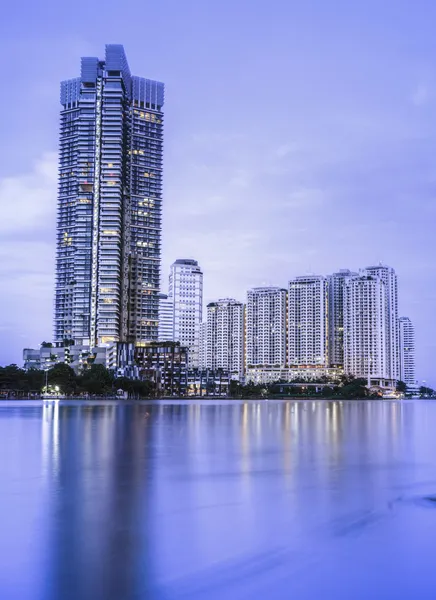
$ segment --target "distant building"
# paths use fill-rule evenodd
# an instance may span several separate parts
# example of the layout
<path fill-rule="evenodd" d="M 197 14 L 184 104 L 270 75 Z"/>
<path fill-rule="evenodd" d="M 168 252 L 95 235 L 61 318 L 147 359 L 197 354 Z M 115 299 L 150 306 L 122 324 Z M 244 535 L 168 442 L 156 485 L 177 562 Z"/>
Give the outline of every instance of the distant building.
<path fill-rule="evenodd" d="M 203 321 L 200 325 L 199 348 L 199 369 L 204 371 L 207 367 L 207 321 Z"/>
<path fill-rule="evenodd" d="M 386 297 L 386 285 L 383 279 L 370 275 L 362 275 L 348 279 L 345 283 L 344 310 L 344 369 L 346 374 L 365 378 L 369 380 L 378 379 L 391 379 L 388 361 L 388 321 L 386 317 L 387 306 Z"/>
<path fill-rule="evenodd" d="M 300 380 L 308 382 L 315 380 L 325 379 L 328 382 L 338 381 L 340 377 L 344 372 L 342 368 L 336 368 L 320 366 L 310 366 L 306 367 L 302 366 L 288 367 L 257 367 L 247 368 L 245 375 L 245 383 L 266 384 L 274 383 L 279 381 L 286 382 L 293 382 L 296 380 Z"/>
<path fill-rule="evenodd" d="M 163 293 L 159 293 L 159 316 L 158 337 L 158 341 L 174 341 L 174 304 L 173 300 Z"/>
<path fill-rule="evenodd" d="M 327 277 L 328 285 L 328 357 L 330 366 L 336 366 L 341 367 L 344 363 L 344 294 L 345 282 L 352 276 L 357 276 L 357 274 L 347 269 L 342 269 L 337 272 Z"/>
<path fill-rule="evenodd" d="M 399 377 L 399 364 L 400 360 L 399 339 L 398 310 L 398 289 L 397 276 L 393 268 L 385 265 L 380 265 L 365 268 L 361 274 L 368 274 L 374 277 L 380 278 L 385 284 L 385 314 L 386 324 L 385 328 L 386 342 L 386 369 L 387 377 L 396 381 Z"/>
<path fill-rule="evenodd" d="M 258 287 L 248 291 L 247 295 L 246 318 L 246 367 L 259 365 L 272 366 L 284 366 L 286 362 L 286 290 L 279 287 Z"/>
<path fill-rule="evenodd" d="M 221 299 L 207 305 L 207 351 L 206 362 L 207 368 L 213 370 L 222 369 L 228 372 L 233 376 L 238 379 L 242 377 L 244 370 L 244 304 L 233 299 Z"/>
<path fill-rule="evenodd" d="M 319 365 L 328 366 L 328 324 L 327 281 L 324 276 L 309 275 L 295 278 L 289 282 L 288 295 L 288 362 L 289 366 L 298 365 Z"/>
<path fill-rule="evenodd" d="M 202 322 L 203 302 L 203 273 L 196 260 L 186 259 L 178 259 L 171 266 L 169 280 L 169 289 L 168 298 L 173 304 L 173 340 L 179 342 L 182 346 L 189 347 L 189 367 L 199 367 L 200 343 L 200 326 Z"/>
<path fill-rule="evenodd" d="M 399 317 L 399 336 L 400 360 L 399 379 L 405 383 L 410 388 L 416 388 L 417 386 L 415 368 L 415 335 L 413 323 L 411 321 L 408 317 Z"/>

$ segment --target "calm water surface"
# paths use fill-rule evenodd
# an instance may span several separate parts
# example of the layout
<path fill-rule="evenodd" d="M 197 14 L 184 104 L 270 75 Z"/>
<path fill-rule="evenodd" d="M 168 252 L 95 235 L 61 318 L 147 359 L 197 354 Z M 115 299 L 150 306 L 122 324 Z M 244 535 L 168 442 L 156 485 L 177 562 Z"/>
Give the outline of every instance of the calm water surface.
<path fill-rule="evenodd" d="M 17 600 L 244 599 L 265 598 L 274 599 L 434 599 L 436 595 L 436 401 L 375 402 L 217 402 L 190 403 L 182 401 L 155 405 L 110 403 L 0 403 L 0 598 Z"/>

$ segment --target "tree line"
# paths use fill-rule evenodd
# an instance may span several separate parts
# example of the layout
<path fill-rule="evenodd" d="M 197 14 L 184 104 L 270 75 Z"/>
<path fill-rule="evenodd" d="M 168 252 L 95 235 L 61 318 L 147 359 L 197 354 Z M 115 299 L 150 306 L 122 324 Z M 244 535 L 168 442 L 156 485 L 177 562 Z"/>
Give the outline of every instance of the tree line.
<path fill-rule="evenodd" d="M 64 363 L 58 363 L 46 372 L 38 369 L 25 370 L 14 364 L 0 368 L 0 391 L 4 394 L 8 392 L 13 395 L 20 396 L 33 394 L 38 395 L 44 391 L 47 377 L 48 389 L 59 387 L 59 393 L 71 396 L 89 395 L 104 396 L 111 395 L 115 396 L 119 389 L 134 397 L 145 398 L 152 396 L 155 390 L 154 384 L 149 381 L 133 380 L 123 377 L 117 377 L 112 371 L 107 369 L 102 365 L 96 364 L 85 370 L 82 374 L 78 374 L 68 365 Z"/>

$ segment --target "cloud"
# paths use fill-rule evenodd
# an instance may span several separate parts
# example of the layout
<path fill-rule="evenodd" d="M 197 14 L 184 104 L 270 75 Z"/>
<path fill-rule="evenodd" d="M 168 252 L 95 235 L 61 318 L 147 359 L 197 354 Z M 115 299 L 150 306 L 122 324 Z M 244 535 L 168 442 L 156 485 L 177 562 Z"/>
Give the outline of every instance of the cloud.
<path fill-rule="evenodd" d="M 57 159 L 55 153 L 45 153 L 35 162 L 32 169 L 29 173 L 25 173 L 11 177 L 6 177 L 0 180 L 0 203 L 2 207 L 2 217 L 0 221 L 0 234 L 10 235 L 23 232 L 32 229 L 36 229 L 47 224 L 47 220 L 52 223 L 56 209 Z"/>
<path fill-rule="evenodd" d="M 54 287 L 55 228 L 56 206 L 57 162 L 55 153 L 44 153 L 34 164 L 29 172 L 0 179 L 0 200 L 2 207 L 2 218 L 0 222 L 0 234 L 2 241 L 0 248 L 0 280 L 7 289 L 7 293 L 1 296 L 0 325 L 1 336 L 5 341 L 1 342 L 9 347 L 9 355 L 14 355 L 18 361 L 19 345 L 31 345 L 51 336 L 52 307 Z M 13 338 L 7 341 L 7 331 L 13 331 Z"/>

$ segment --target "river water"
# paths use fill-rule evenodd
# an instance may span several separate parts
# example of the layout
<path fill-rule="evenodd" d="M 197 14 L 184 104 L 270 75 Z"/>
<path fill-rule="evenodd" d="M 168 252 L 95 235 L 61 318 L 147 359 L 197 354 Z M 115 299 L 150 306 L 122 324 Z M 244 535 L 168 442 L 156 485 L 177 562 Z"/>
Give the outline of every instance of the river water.
<path fill-rule="evenodd" d="M 249 600 L 257 598 L 280 599 L 434 599 L 436 595 L 436 401 L 325 401 L 179 402 L 152 404 L 49 402 L 1 402 L 0 407 L 0 598 L 18 600 L 125 600 L 136 599 Z"/>

